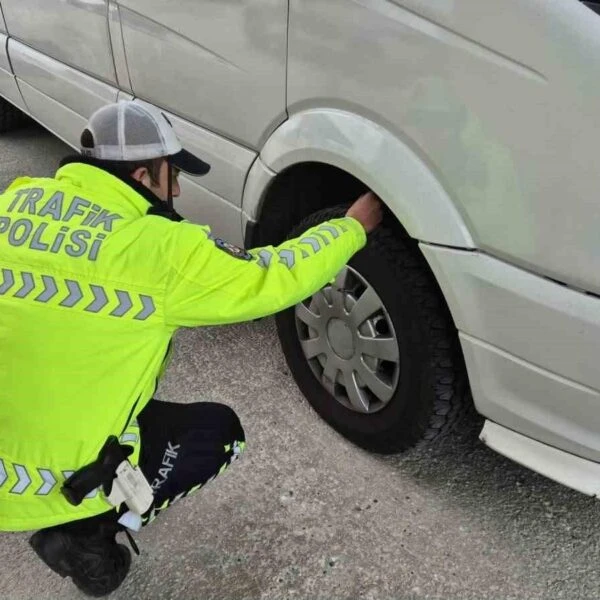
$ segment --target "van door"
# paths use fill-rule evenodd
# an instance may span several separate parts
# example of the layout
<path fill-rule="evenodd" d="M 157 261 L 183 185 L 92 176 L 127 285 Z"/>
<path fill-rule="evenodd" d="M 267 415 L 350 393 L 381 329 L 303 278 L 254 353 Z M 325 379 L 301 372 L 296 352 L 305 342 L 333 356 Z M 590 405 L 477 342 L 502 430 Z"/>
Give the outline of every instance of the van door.
<path fill-rule="evenodd" d="M 108 0 L 2 0 L 2 6 L 9 35 L 8 54 L 24 100 L 31 114 L 57 135 L 72 146 L 79 147 L 79 134 L 91 113 L 105 104 L 115 101 L 118 94 L 108 26 Z"/>
<path fill-rule="evenodd" d="M 286 88 L 287 0 L 179 0 L 170 2 L 163 0 L 123 0 L 119 3 L 127 59 L 134 95 L 251 148 L 258 148 L 262 140 L 285 118 Z"/>
<path fill-rule="evenodd" d="M 2 0 L 2 7 L 10 36 L 48 56 L 106 82 L 116 84 L 115 71 L 111 52 L 107 21 L 108 4 L 106 0 Z"/>

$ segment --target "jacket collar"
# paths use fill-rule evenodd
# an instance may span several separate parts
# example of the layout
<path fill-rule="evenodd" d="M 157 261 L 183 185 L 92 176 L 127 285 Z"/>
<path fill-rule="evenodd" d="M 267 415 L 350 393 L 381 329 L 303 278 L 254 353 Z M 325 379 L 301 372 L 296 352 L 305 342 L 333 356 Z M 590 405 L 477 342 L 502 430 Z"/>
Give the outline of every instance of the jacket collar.
<path fill-rule="evenodd" d="M 103 162 L 93 158 L 76 155 L 65 157 L 60 163 L 60 167 L 56 174 L 56 180 L 67 179 L 82 187 L 88 187 L 109 188 L 112 193 L 123 202 L 135 207 L 141 216 L 148 214 L 159 216 L 175 221 L 180 221 L 184 220 L 175 210 L 169 210 L 168 206 L 156 196 L 147 188 L 132 178 L 125 172 L 109 169 Z"/>

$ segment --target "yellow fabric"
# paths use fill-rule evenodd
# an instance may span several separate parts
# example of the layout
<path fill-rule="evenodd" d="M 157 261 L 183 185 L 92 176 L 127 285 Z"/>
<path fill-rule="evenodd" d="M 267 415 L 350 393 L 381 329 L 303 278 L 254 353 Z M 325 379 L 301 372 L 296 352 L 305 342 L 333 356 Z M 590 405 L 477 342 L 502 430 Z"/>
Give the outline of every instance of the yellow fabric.
<path fill-rule="evenodd" d="M 18 178 L 0 198 L 0 470 L 0 530 L 14 531 L 40 528 L 99 514 L 111 508 L 101 492 L 73 508 L 59 492 L 66 475 L 93 461 L 109 435 L 125 436 L 136 450 L 131 460 L 136 465 L 139 455 L 139 431 L 135 418 L 151 398 L 163 370 L 170 339 L 178 327 L 237 322 L 271 314 L 296 303 L 329 282 L 366 240 L 362 225 L 350 218 L 334 220 L 276 248 L 255 249 L 241 259 L 212 237 L 209 228 L 146 214 L 150 203 L 122 181 L 93 166 L 73 162 L 58 171 L 55 178 Z"/>

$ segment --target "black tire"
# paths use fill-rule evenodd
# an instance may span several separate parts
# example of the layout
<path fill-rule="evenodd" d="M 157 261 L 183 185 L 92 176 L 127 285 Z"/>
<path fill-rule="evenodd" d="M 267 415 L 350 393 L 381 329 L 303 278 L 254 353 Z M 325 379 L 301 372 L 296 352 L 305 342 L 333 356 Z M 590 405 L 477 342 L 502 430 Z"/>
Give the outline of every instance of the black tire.
<path fill-rule="evenodd" d="M 424 258 L 413 240 L 383 225 L 370 236 L 366 247 L 352 258 L 349 264 L 368 281 L 384 304 L 397 335 L 400 357 L 400 373 L 397 387 L 392 398 L 384 408 L 372 414 L 359 413 L 346 408 L 325 389 L 312 371 L 299 343 L 294 307 L 276 316 L 278 335 L 288 366 L 301 391 L 320 416 L 345 437 L 367 450 L 385 454 L 402 451 L 424 440 L 432 440 L 448 433 L 461 414 L 468 393 L 465 370 L 455 328 L 437 285 Z M 299 224 L 289 237 L 296 237 L 314 225 L 343 214 L 343 209 L 336 207 L 314 213 Z"/>
<path fill-rule="evenodd" d="M 0 133 L 5 133 L 19 128 L 27 121 L 27 117 L 23 112 L 3 98 L 0 98 Z"/>

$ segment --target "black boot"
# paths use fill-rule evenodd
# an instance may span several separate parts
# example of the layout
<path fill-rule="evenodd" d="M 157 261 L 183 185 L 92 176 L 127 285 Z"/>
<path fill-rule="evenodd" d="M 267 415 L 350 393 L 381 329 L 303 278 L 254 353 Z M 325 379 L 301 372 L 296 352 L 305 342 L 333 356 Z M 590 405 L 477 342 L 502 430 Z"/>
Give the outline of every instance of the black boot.
<path fill-rule="evenodd" d="M 131 562 L 131 555 L 128 547 L 117 543 L 115 537 L 120 528 L 116 522 L 101 522 L 92 531 L 84 529 L 78 531 L 71 523 L 66 526 L 58 526 L 38 531 L 28 541 L 38 556 L 54 571 L 63 577 L 71 577 L 74 584 L 87 595 L 94 597 L 102 597 L 116 590 L 124 580 L 129 570 Z"/>

